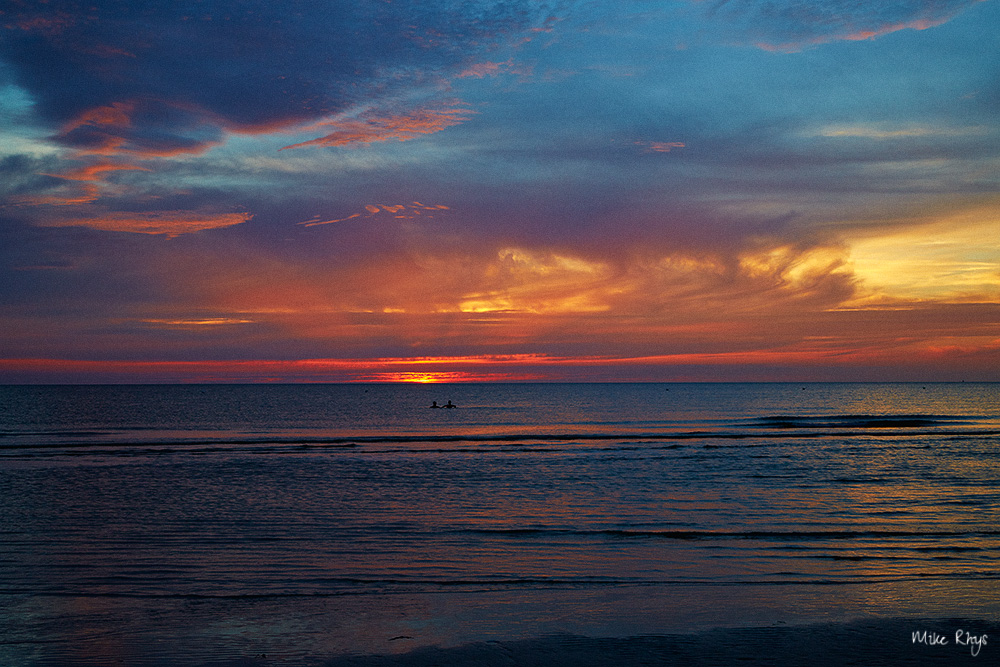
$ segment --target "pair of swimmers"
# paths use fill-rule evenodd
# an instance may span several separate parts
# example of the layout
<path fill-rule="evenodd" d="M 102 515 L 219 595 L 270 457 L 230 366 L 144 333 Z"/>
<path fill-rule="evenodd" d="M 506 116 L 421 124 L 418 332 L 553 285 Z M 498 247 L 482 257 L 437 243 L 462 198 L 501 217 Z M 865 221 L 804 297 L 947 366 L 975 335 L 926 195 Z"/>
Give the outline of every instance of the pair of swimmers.
<path fill-rule="evenodd" d="M 453 404 L 450 399 L 445 405 L 439 405 L 435 399 L 430 407 L 433 408 L 451 408 L 458 407 Z"/>

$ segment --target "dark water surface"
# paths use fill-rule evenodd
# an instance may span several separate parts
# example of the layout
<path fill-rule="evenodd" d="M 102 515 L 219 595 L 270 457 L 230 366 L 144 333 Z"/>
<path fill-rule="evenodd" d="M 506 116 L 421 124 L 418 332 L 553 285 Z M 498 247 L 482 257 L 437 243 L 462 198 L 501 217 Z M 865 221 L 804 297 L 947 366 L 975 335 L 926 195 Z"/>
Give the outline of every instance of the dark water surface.
<path fill-rule="evenodd" d="M 269 664 L 319 664 L 345 654 L 396 653 L 423 646 L 568 633 L 606 637 L 873 617 L 1000 619 L 1000 384 L 731 384 L 26 386 L 0 387 L 0 665 L 208 664 L 244 659 Z M 454 401 L 456 409 L 429 410 L 433 402 Z"/>

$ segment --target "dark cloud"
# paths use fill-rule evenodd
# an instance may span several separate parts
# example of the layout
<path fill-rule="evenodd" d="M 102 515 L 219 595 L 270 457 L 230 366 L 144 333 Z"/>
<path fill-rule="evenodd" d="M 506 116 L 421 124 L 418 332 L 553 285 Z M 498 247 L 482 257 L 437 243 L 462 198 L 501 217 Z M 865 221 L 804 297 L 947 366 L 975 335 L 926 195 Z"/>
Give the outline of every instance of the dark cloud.
<path fill-rule="evenodd" d="M 198 154 L 221 142 L 223 134 L 215 119 L 207 117 L 195 110 L 165 101 L 144 99 L 130 102 L 114 102 L 109 105 L 88 109 L 65 124 L 53 138 L 58 143 L 74 150 L 77 155 L 127 155 L 139 157 L 165 157 L 183 154 Z"/>
<path fill-rule="evenodd" d="M 4 200 L 36 192 L 39 188 L 54 184 L 58 180 L 40 174 L 46 167 L 53 166 L 50 162 L 21 154 L 7 156 L 0 160 L 0 197 Z"/>
<path fill-rule="evenodd" d="M 123 194 L 140 195 L 157 177 L 122 179 L 121 171 L 164 171 L 168 158 L 197 156 L 225 142 L 232 133 L 253 135 L 297 128 L 317 138 L 296 145 L 340 146 L 409 139 L 465 121 L 473 113 L 456 101 L 439 100 L 448 78 L 459 75 L 483 53 L 508 40 L 525 37 L 544 25 L 552 10 L 545 4 L 525 0 L 353 2 L 345 0 L 291 0 L 279 3 L 236 0 L 184 3 L 163 0 L 147 2 L 54 0 L 45 4 L 16 1 L 0 12 L 5 39 L 0 43 L 0 65 L 6 65 L 8 78 L 30 95 L 34 126 L 50 131 L 49 137 L 70 161 L 35 177 L 33 192 L 23 181 L 15 190 L 13 204 L 49 207 L 97 204 L 96 211 L 71 216 L 39 210 L 40 225 L 85 225 L 104 230 L 131 230 L 172 235 L 233 224 L 249 218 L 232 212 L 196 208 L 168 209 L 141 214 L 117 211 L 112 199 Z M 115 185 L 123 180 L 145 181 L 143 187 L 129 191 Z"/>
<path fill-rule="evenodd" d="M 473 53 L 487 49 L 498 41 L 541 25 L 548 14 L 544 4 L 529 2 L 468 2 L 413 0 L 373 3 L 347 1 L 291 0 L 279 3 L 232 0 L 207 3 L 180 3 L 166 0 L 142 2 L 102 0 L 95 2 L 56 1 L 45 3 L 14 3 L 0 18 L 6 29 L 0 55 L 16 69 L 18 82 L 35 96 L 38 114 L 56 123 L 70 122 L 90 110 L 118 103 L 162 103 L 161 111 L 183 108 L 215 117 L 218 122 L 237 129 L 293 124 L 324 117 L 371 95 L 431 77 L 465 65 Z M 170 126 L 169 118 L 157 118 L 157 124 Z"/>

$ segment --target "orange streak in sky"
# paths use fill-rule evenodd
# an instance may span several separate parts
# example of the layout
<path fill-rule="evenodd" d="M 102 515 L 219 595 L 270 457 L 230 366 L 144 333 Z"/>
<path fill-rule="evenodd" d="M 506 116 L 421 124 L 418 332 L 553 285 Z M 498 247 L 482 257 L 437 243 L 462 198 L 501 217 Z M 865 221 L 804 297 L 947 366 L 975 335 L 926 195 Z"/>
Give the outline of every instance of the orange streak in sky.
<path fill-rule="evenodd" d="M 547 373 L 542 369 L 667 367 L 674 366 L 747 366 L 772 365 L 860 367 L 870 364 L 917 364 L 941 359 L 942 355 L 960 358 L 979 353 L 994 354 L 1000 347 L 999 341 L 992 346 L 977 349 L 903 346 L 897 349 L 871 348 L 809 348 L 710 353 L 696 353 L 631 357 L 589 356 L 575 357 L 528 354 L 443 357 L 348 359 L 170 361 L 74 360 L 50 359 L 0 359 L 0 373 L 38 373 L 46 377 L 71 377 L 75 375 L 102 375 L 124 376 L 140 380 L 205 382 L 220 381 L 325 381 L 352 382 L 411 382 L 524 381 L 560 379 L 559 373 Z"/>

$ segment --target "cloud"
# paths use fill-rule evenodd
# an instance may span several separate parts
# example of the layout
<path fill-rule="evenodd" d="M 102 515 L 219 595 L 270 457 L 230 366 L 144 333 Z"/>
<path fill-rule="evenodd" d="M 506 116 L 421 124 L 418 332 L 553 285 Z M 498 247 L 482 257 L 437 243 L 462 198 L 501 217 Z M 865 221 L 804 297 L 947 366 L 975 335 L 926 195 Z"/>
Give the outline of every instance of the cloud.
<path fill-rule="evenodd" d="M 832 125 L 825 126 L 815 131 L 811 136 L 878 139 L 899 139 L 919 137 L 952 137 L 981 136 L 988 133 L 988 129 L 981 126 L 959 127 L 952 127 L 921 125 L 897 125 L 889 123 L 868 124 Z"/>
<path fill-rule="evenodd" d="M 17 3 L 2 17 L 7 28 L 0 55 L 15 71 L 19 82 L 36 100 L 38 114 L 62 124 L 95 109 L 152 100 L 192 109 L 230 129 L 293 126 L 334 115 L 374 99 L 383 99 L 415 85 L 434 84 L 435 77 L 455 75 L 480 60 L 475 56 L 503 43 L 513 43 L 544 24 L 557 10 L 548 3 L 525 0 L 398 0 L 394 2 L 360 3 L 338 0 L 287 4 L 241 0 L 222 0 L 197 6 L 165 2 L 134 4 L 96 0 L 83 11 L 74 0 L 53 0 L 44 4 Z"/>
<path fill-rule="evenodd" d="M 192 259 L 190 266 L 168 268 L 176 287 L 191 284 L 187 292 L 199 310 L 225 316 L 264 319 L 287 328 L 289 337 L 322 345 L 355 345 L 378 339 L 402 348 L 420 341 L 496 344 L 507 350 L 513 346 L 550 345 L 552 335 L 571 345 L 622 350 L 639 344 L 654 350 L 668 331 L 689 342 L 706 337 L 719 340 L 736 333 L 719 323 L 729 318 L 736 328 L 763 318 L 801 317 L 837 308 L 854 296 L 856 287 L 842 248 L 775 245 L 729 254 L 717 252 L 659 252 L 649 249 L 609 252 L 506 246 L 490 251 L 457 240 L 452 248 L 397 249 L 385 240 L 383 252 L 352 257 L 341 252 L 333 262 L 328 252 L 318 250 L 316 260 L 289 264 L 280 257 L 260 253 L 241 260 L 253 270 L 239 267 L 226 258 Z"/>
<path fill-rule="evenodd" d="M 59 131 L 50 137 L 50 141 L 64 148 L 62 169 L 40 172 L 48 180 L 39 183 L 34 194 L 22 194 L 11 198 L 11 202 L 20 206 L 77 206 L 94 203 L 110 196 L 121 195 L 125 189 L 107 181 L 112 174 L 129 171 L 154 172 L 164 159 L 187 155 L 198 155 L 221 142 L 221 131 L 194 111 L 175 104 L 145 100 L 130 102 L 119 102 L 87 109 L 63 124 Z M 111 229 L 113 225 L 103 213 L 99 211 L 81 218 L 100 221 L 95 225 L 85 225 L 100 229 Z M 55 226 L 50 222 L 42 222 L 42 226 Z M 170 217 L 171 213 L 163 213 L 162 219 Z"/>
<path fill-rule="evenodd" d="M 253 216 L 246 213 L 216 213 L 193 211 L 108 212 L 89 211 L 81 216 L 55 217 L 48 217 L 38 224 L 45 227 L 85 227 L 98 230 L 156 235 L 164 235 L 171 238 L 190 233 L 233 226 L 247 222 Z"/>
<path fill-rule="evenodd" d="M 158 327 L 187 329 L 188 328 L 229 326 L 243 324 L 251 324 L 255 321 L 248 319 L 225 317 L 204 317 L 202 318 L 162 319 L 145 319 L 141 320 L 142 323 L 149 324 Z"/>
<path fill-rule="evenodd" d="M 92 203 L 100 198 L 107 185 L 105 179 L 106 175 L 121 171 L 151 171 L 141 166 L 104 160 L 98 160 L 90 164 L 70 169 L 61 173 L 41 173 L 42 176 L 58 180 L 54 187 L 46 189 L 47 194 L 22 195 L 11 197 L 10 202 L 22 206 L 72 206 Z"/>
<path fill-rule="evenodd" d="M 667 142 L 645 141 L 637 141 L 633 143 L 639 146 L 643 146 L 646 153 L 652 153 L 671 152 L 673 149 L 686 147 L 684 142 Z"/>
<path fill-rule="evenodd" d="M 19 206 L 72 206 L 92 203 L 100 197 L 100 188 L 97 183 L 85 182 L 81 183 L 61 184 L 57 187 L 47 189 L 48 194 L 23 195 L 17 195 L 10 198 L 10 202 Z"/>
<path fill-rule="evenodd" d="M 30 102 L 32 129 L 48 133 L 47 145 L 60 147 L 62 157 L 73 162 L 44 172 L 59 180 L 41 178 L 22 188 L 13 202 L 22 206 L 80 206 L 88 203 L 111 210 L 120 206 L 108 202 L 111 162 L 121 165 L 117 170 L 145 170 L 149 177 L 129 179 L 152 196 L 160 196 L 172 186 L 163 173 L 177 173 L 175 166 L 221 147 L 235 135 L 295 134 L 302 137 L 284 148 L 358 146 L 387 141 L 409 141 L 467 121 L 474 112 L 459 101 L 444 99 L 449 81 L 465 72 L 483 71 L 484 55 L 531 37 L 559 11 L 558 4 L 531 0 L 398 0 L 394 2 L 294 1 L 292 5 L 250 0 L 218 0 L 193 6 L 168 2 L 134 3 L 100 0 L 82 6 L 74 0 L 54 0 L 44 3 L 15 3 L 0 15 L 5 37 L 0 42 L 1 84 L 13 84 Z M 188 225 L 168 211 L 151 215 L 147 222 L 99 212 L 77 217 L 58 216 L 44 225 L 83 223 L 96 229 L 186 229 L 230 221 L 233 217 L 193 217 Z"/>
<path fill-rule="evenodd" d="M 153 158 L 202 153 L 221 142 L 223 137 L 219 122 L 197 109 L 174 103 L 149 99 L 116 103 L 87 109 L 63 125 L 60 131 L 52 137 L 55 142 L 73 150 L 76 157 L 92 155 L 103 156 L 126 155 L 142 158 Z"/>
<path fill-rule="evenodd" d="M 534 69 L 530 66 L 518 65 L 512 58 L 502 62 L 485 61 L 472 64 L 467 67 L 456 75 L 456 78 L 475 78 L 479 79 L 487 77 L 493 77 L 502 74 L 516 74 L 524 76 L 530 74 Z"/>
<path fill-rule="evenodd" d="M 469 313 L 516 312 L 541 314 L 603 312 L 610 310 L 608 297 L 624 287 L 614 283 L 615 269 L 612 265 L 566 254 L 534 251 L 518 248 L 503 248 L 498 251 L 495 259 L 482 267 L 482 277 L 477 289 L 459 295 L 457 310 Z"/>
<path fill-rule="evenodd" d="M 43 174 L 66 180 L 90 182 L 102 180 L 105 174 L 118 171 L 150 171 L 147 168 L 132 164 L 111 162 L 112 161 L 100 161 L 58 174 Z"/>
<path fill-rule="evenodd" d="M 859 293 L 858 305 L 888 303 L 917 303 L 928 301 L 959 303 L 995 303 L 1000 295 L 1000 244 L 995 232 L 1000 213 L 1000 206 L 994 203 L 947 211 L 927 213 L 920 217 L 864 231 L 844 232 L 850 248 L 851 267 L 865 289 Z"/>
<path fill-rule="evenodd" d="M 872 39 L 905 29 L 925 30 L 945 23 L 982 0 L 918 0 L 911 2 L 858 2 L 854 0 L 818 0 L 814 2 L 799 0 L 749 0 L 743 1 L 717 0 L 708 7 L 709 15 L 724 22 L 730 35 L 769 51 L 794 52 L 812 46 L 837 41 L 852 41 Z"/>
<path fill-rule="evenodd" d="M 283 147 L 281 150 L 311 146 L 322 146 L 326 147 L 347 146 L 392 140 L 407 141 L 422 135 L 434 133 L 467 120 L 471 117 L 472 112 L 464 108 L 423 108 L 401 114 L 384 116 L 377 112 L 369 112 L 357 117 L 318 123 L 314 128 L 333 127 L 336 131 L 319 138 Z"/>
<path fill-rule="evenodd" d="M 312 219 L 298 223 L 307 227 L 330 224 L 358 218 L 370 218 L 375 216 L 390 217 L 396 219 L 413 219 L 418 217 L 433 218 L 435 214 L 449 210 L 448 206 L 438 204 L 426 205 L 415 201 L 410 204 L 368 204 L 364 207 L 365 213 L 354 213 L 343 218 L 324 220 L 320 216 L 316 216 Z"/>

